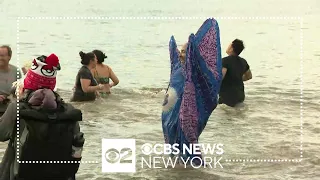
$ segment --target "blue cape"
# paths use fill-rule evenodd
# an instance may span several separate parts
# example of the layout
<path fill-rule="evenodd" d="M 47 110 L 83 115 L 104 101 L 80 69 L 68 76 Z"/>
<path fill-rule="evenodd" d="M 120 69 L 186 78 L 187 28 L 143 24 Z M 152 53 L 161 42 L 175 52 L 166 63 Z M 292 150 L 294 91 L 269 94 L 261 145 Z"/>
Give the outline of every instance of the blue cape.
<path fill-rule="evenodd" d="M 179 52 L 174 37 L 172 36 L 169 43 L 169 47 L 171 67 L 170 82 L 163 104 L 162 117 L 162 125 L 165 141 L 167 143 L 172 144 L 176 143 L 180 144 L 180 149 L 182 149 L 182 144 L 197 144 L 200 135 L 205 127 L 210 116 L 213 111 L 217 106 L 218 102 L 218 95 L 222 79 L 222 69 L 221 52 L 219 28 L 217 21 L 210 18 L 204 22 L 196 34 L 192 34 L 189 36 L 188 45 L 186 52 L 186 60 L 184 64 L 181 64 L 179 60 Z M 183 156 L 186 157 L 192 157 L 195 155 L 189 154 Z"/>

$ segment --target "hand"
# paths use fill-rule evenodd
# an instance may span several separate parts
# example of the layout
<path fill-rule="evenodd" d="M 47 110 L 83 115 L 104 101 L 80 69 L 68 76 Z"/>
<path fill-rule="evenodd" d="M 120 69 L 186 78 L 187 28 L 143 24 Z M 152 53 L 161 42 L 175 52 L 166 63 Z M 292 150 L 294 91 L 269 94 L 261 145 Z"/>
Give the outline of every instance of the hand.
<path fill-rule="evenodd" d="M 105 85 L 99 84 L 98 86 L 100 90 L 103 90 L 104 86 Z"/>
<path fill-rule="evenodd" d="M 7 100 L 6 96 L 2 95 L 0 95 L 0 102 L 3 102 L 6 98 Z"/>
<path fill-rule="evenodd" d="M 96 91 L 96 96 L 97 98 L 101 98 L 101 97 L 100 93 Z"/>
<path fill-rule="evenodd" d="M 22 67 L 22 71 L 25 76 L 28 70 L 24 67 Z"/>

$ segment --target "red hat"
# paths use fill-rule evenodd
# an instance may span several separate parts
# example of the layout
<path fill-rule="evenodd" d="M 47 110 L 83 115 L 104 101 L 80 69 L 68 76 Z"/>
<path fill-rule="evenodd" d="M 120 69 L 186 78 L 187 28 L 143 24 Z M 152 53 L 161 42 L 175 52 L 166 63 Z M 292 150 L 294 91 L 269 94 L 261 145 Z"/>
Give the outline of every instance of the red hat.
<path fill-rule="evenodd" d="M 61 68 L 59 62 L 59 58 L 54 54 L 52 54 L 47 57 L 43 55 L 33 60 L 33 62 L 31 68 L 27 73 L 25 78 L 24 81 L 24 89 L 37 90 L 43 88 L 47 88 L 53 90 L 54 90 L 56 83 L 56 77 L 57 73 Z"/>

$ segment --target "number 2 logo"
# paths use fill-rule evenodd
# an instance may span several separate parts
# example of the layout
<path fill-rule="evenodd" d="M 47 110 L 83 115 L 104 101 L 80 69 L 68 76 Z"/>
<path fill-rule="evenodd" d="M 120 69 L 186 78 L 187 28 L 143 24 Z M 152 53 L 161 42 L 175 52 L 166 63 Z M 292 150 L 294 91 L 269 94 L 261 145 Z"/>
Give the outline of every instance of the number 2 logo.
<path fill-rule="evenodd" d="M 112 148 L 105 152 L 105 158 L 107 162 L 112 164 L 117 163 L 122 163 L 120 164 L 128 163 L 132 163 L 132 159 L 129 158 L 132 157 L 132 150 L 129 148 L 122 148 L 119 153 L 118 149 Z"/>

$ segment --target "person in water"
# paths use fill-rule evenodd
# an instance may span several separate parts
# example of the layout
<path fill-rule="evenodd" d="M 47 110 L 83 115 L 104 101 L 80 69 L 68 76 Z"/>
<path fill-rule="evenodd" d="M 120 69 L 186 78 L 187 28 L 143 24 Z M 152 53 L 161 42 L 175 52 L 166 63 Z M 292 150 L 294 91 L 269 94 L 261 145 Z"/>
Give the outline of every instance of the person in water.
<path fill-rule="evenodd" d="M 244 49 L 245 48 L 242 40 L 236 39 L 228 46 L 226 52 L 228 56 L 223 58 L 222 61 L 223 67 L 222 71 L 223 75 L 223 79 L 220 90 L 219 99 L 219 104 L 225 104 L 231 107 L 234 107 L 240 103 L 244 102 L 245 98 L 244 85 L 243 81 L 247 81 L 252 79 L 252 75 L 250 67 L 245 59 L 239 56 Z"/>
<path fill-rule="evenodd" d="M 98 50 L 94 50 L 93 52 L 95 55 L 97 59 L 97 63 L 96 67 L 91 70 L 91 71 L 94 76 L 94 77 L 98 83 L 105 85 L 103 89 L 99 91 L 101 95 L 111 94 L 110 89 L 115 86 L 119 83 L 119 80 L 113 71 L 110 66 L 103 64 L 104 61 L 107 57 L 102 51 Z M 111 78 L 112 82 L 110 84 L 110 80 Z"/>
<path fill-rule="evenodd" d="M 172 145 L 177 144 L 180 151 L 179 157 L 186 161 L 189 157 L 189 161 L 194 158 L 193 164 L 203 165 L 201 152 L 183 153 L 183 146 L 189 146 L 193 144 L 198 144 L 199 137 L 203 131 L 211 114 L 218 104 L 218 95 L 222 77 L 222 66 L 219 27 L 216 19 L 207 19 L 200 28 L 196 34 L 190 34 L 188 43 L 183 45 L 179 53 L 174 37 L 172 36 L 170 40 L 169 47 L 171 65 L 170 82 L 162 106 L 162 126 L 165 142 Z"/>
<path fill-rule="evenodd" d="M 2 45 L 4 46 L 0 46 L 0 116 L 6 111 L 7 107 L 11 100 L 10 99 L 10 92 L 13 81 L 14 82 L 21 78 L 21 71 L 15 66 L 9 63 L 11 59 L 12 55 L 12 50 L 10 46 Z"/>
<path fill-rule="evenodd" d="M 59 95 L 53 91 L 56 84 L 56 75 L 60 68 L 59 58 L 54 54 L 47 56 L 41 56 L 33 60 L 32 68 L 27 71 L 25 79 L 16 83 L 16 92 L 19 102 L 15 101 L 11 102 L 3 115 L 0 119 L 0 142 L 9 141 L 9 143 L 1 162 L 0 167 L 0 179 L 7 180 L 26 179 L 51 179 L 74 180 L 79 167 L 79 163 L 59 163 L 59 165 L 50 163 L 19 163 L 18 160 L 23 162 L 30 161 L 78 161 L 82 159 L 78 157 L 74 158 L 72 152 L 72 146 L 75 139 L 73 137 L 80 133 L 80 127 L 78 121 L 82 121 L 82 115 L 80 110 L 75 109 L 72 105 L 65 103 Z M 19 108 L 19 116 L 17 116 L 17 107 Z M 17 117 L 19 118 L 19 124 L 17 124 Z M 20 156 L 15 156 L 18 151 Z M 19 144 L 19 149 L 17 149 L 17 144 Z"/>
<path fill-rule="evenodd" d="M 98 84 L 97 82 L 94 78 L 91 72 L 91 70 L 95 68 L 97 64 L 97 58 L 93 52 L 85 53 L 81 51 L 79 54 L 81 58 L 81 64 L 83 65 L 78 72 L 76 79 L 73 96 L 70 101 L 93 101 L 97 98 L 97 93 L 99 90 L 103 90 L 105 85 L 101 84 L 102 83 Z"/>

